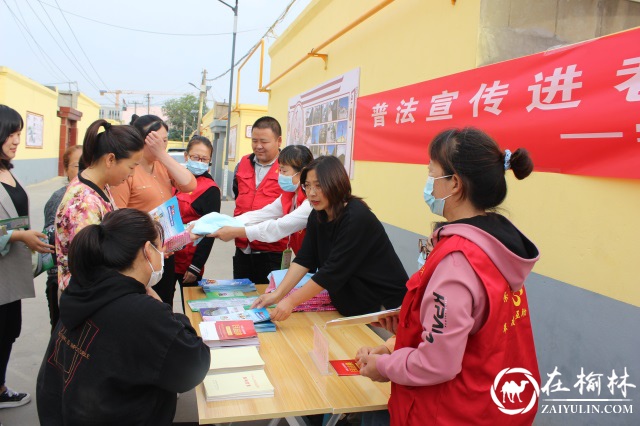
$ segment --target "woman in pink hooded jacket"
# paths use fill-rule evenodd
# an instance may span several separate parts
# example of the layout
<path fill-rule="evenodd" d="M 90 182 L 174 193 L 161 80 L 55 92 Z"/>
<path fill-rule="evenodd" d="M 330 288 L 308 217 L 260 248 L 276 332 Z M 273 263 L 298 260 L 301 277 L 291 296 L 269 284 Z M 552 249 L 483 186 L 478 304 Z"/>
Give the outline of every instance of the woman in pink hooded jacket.
<path fill-rule="evenodd" d="M 504 151 L 489 136 L 477 129 L 467 128 L 442 131 L 430 144 L 429 174 L 423 196 L 433 213 L 445 218 L 447 222 L 437 223 L 431 238 L 433 248 L 424 265 L 407 282 L 407 293 L 393 331 L 397 333 L 393 350 L 384 345 L 374 348 L 361 348 L 356 357 L 361 367 L 361 374 L 374 380 L 392 382 L 389 410 L 392 425 L 531 424 L 536 414 L 540 380 L 524 282 L 539 257 L 538 248 L 507 219 L 494 211 L 505 199 L 507 191 L 505 174 L 510 168 L 517 179 L 523 179 L 533 171 L 533 164 L 526 150 Z"/>

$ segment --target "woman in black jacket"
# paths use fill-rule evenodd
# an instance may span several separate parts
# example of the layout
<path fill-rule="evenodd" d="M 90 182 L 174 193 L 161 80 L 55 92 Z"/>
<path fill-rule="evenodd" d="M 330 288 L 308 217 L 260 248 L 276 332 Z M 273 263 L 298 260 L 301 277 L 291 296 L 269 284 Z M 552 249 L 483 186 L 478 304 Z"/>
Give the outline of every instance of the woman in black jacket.
<path fill-rule="evenodd" d="M 152 288 L 162 276 L 164 256 L 162 252 L 162 230 L 146 213 L 133 209 L 121 209 L 107 214 L 101 224 L 87 226 L 79 232 L 71 243 L 69 261 L 72 278 L 60 301 L 60 320 L 50 340 L 37 380 L 37 403 L 41 425 L 144 425 L 171 425 L 175 413 L 177 393 L 189 390 L 202 381 L 208 370 L 210 361 L 209 349 L 198 336 L 185 315 L 173 313 L 170 306 L 163 303 Z"/>

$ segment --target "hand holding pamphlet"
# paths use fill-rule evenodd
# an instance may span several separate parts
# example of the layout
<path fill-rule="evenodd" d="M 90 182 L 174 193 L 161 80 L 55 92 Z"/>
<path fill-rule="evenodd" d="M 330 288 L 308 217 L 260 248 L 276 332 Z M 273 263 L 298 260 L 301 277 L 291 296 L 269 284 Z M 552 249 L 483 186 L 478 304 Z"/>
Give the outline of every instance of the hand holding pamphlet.
<path fill-rule="evenodd" d="M 164 247 L 167 252 L 174 252 L 179 250 L 191 242 L 189 234 L 185 229 L 179 210 L 177 198 L 174 196 L 159 206 L 149 212 L 154 221 L 158 222 L 162 226 L 164 233 Z"/>

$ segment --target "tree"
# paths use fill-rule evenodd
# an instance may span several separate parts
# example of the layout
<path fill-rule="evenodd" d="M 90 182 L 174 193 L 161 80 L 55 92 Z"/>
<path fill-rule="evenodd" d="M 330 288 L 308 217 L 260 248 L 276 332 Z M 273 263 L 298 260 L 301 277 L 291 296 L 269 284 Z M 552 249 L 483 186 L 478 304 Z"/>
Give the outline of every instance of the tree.
<path fill-rule="evenodd" d="M 199 100 L 195 95 L 188 94 L 183 97 L 166 101 L 163 106 L 163 113 L 167 116 L 170 125 L 169 136 L 169 140 L 182 140 L 183 128 L 183 123 L 185 128 L 184 131 L 186 138 L 196 130 L 196 122 L 198 114 L 199 104 Z M 206 103 L 203 106 L 203 116 L 207 113 L 208 109 Z"/>

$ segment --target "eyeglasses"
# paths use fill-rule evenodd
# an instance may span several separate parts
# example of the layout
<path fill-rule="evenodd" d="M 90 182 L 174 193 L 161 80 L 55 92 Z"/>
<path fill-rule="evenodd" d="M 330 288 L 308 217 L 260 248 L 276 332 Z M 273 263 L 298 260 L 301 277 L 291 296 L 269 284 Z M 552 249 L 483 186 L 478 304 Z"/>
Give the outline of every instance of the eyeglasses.
<path fill-rule="evenodd" d="M 198 155 L 190 155 L 189 158 L 190 159 L 193 161 L 205 163 L 209 163 L 210 162 L 210 158 L 206 157 L 202 157 Z"/>
<path fill-rule="evenodd" d="M 313 190 L 316 193 L 321 193 L 323 192 L 321 187 L 319 184 L 315 184 L 305 183 L 302 187 L 302 188 L 305 193 L 309 193 Z"/>

